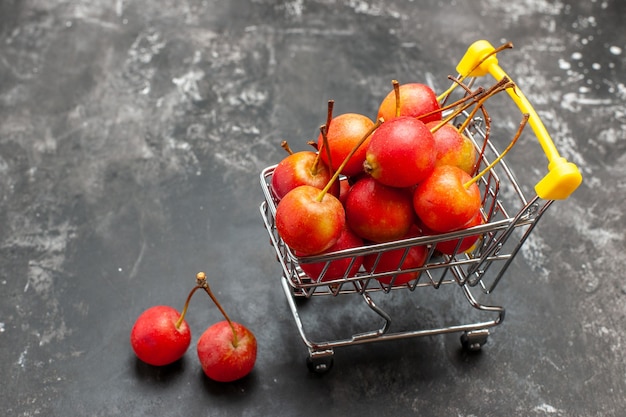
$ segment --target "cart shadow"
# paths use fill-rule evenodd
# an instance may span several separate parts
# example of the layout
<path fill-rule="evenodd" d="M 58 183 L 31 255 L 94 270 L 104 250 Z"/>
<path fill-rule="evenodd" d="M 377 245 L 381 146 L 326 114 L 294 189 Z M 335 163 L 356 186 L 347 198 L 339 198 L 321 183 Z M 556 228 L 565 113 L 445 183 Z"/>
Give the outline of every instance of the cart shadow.
<path fill-rule="evenodd" d="M 458 374 L 472 374 L 485 365 L 485 361 L 488 361 L 489 353 L 482 350 L 473 351 L 460 347 L 449 357 L 449 363 L 454 366 Z"/>
<path fill-rule="evenodd" d="M 459 376 L 469 375 L 484 367 L 489 360 L 489 352 L 478 351 L 469 351 L 461 346 L 455 347 L 447 344 L 453 344 L 457 341 L 445 337 L 446 340 L 437 340 L 440 336 L 401 340 L 357 346 L 348 347 L 336 350 L 334 354 L 332 367 L 326 372 L 309 372 L 308 381 L 323 380 L 366 380 L 378 386 L 375 390 L 386 390 L 388 385 L 409 386 L 416 384 L 430 384 L 442 378 L 448 381 L 451 374 Z"/>

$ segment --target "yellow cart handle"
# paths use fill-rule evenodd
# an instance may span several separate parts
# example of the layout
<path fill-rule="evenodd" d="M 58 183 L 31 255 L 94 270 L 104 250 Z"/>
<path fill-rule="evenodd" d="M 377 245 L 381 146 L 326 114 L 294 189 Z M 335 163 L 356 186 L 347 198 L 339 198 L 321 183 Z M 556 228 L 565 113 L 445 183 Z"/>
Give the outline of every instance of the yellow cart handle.
<path fill-rule="evenodd" d="M 528 122 L 533 130 L 548 159 L 548 173 L 535 186 L 535 191 L 540 198 L 548 200 L 560 200 L 568 198 L 578 187 L 582 181 L 582 176 L 577 166 L 561 157 L 544 125 L 530 103 L 519 88 L 515 86 L 506 90 L 522 112 L 529 115 Z M 494 47 L 487 40 L 479 40 L 472 44 L 458 64 L 456 69 L 462 78 L 473 77 L 480 77 L 490 73 L 498 81 L 508 76 L 503 69 L 499 66 Z"/>

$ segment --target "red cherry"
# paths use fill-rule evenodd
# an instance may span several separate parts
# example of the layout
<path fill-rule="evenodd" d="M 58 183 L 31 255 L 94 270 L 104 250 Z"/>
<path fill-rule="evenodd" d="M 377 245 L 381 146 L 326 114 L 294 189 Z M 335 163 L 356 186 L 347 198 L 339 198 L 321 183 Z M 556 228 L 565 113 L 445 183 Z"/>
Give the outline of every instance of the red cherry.
<path fill-rule="evenodd" d="M 469 174 L 473 173 L 477 157 L 477 153 L 473 143 L 469 138 L 457 130 L 457 128 L 450 123 L 446 123 L 432 133 L 435 144 L 435 166 L 448 165 L 453 165 L 457 166 Z M 439 126 L 440 122 L 435 121 L 425 125 L 431 130 Z"/>
<path fill-rule="evenodd" d="M 422 116 L 440 109 L 435 92 L 429 86 L 419 83 L 407 83 L 399 86 L 400 103 L 399 116 L 406 116 L 418 118 L 422 117 L 421 120 L 425 123 L 442 120 L 441 112 L 436 112 L 425 117 Z M 390 91 L 380 104 L 377 117 L 389 121 L 396 117 L 396 93 L 395 89 Z"/>
<path fill-rule="evenodd" d="M 363 256 L 358 256 L 352 261 L 352 257 L 338 259 L 330 262 L 321 281 L 328 281 L 344 277 L 344 275 L 349 278 L 355 275 L 358 271 L 363 261 Z M 332 252 L 360 247 L 364 244 L 363 240 L 355 234 L 347 227 L 345 227 L 337 242 L 326 251 L 324 253 Z M 313 280 L 318 281 L 326 266 L 326 262 L 318 262 L 316 263 L 301 263 L 300 268 Z"/>
<path fill-rule="evenodd" d="M 366 151 L 366 159 L 363 165 L 365 171 L 377 180 L 386 185 L 401 188 L 413 186 L 421 181 L 429 175 L 435 166 L 435 142 L 432 134 L 423 122 L 411 117 L 405 116 L 392 119 L 382 124 L 372 135 Z"/>
<path fill-rule="evenodd" d="M 425 246 L 413 246 L 408 249 L 406 256 L 402 261 L 404 254 L 407 249 L 403 248 L 387 251 L 380 254 L 373 254 L 365 256 L 363 263 L 365 270 L 371 273 L 391 272 L 396 273 L 401 267 L 403 270 L 422 267 L 427 259 L 429 249 Z M 405 284 L 417 278 L 419 272 L 406 272 L 397 275 L 394 281 L 394 285 L 400 285 Z M 390 284 L 393 278 L 393 274 L 377 278 L 381 283 L 386 285 Z M 420 235 L 419 231 L 416 227 L 412 227 L 410 232 L 404 238 L 416 237 Z"/>
<path fill-rule="evenodd" d="M 406 189 L 396 188 L 387 186 L 370 177 L 363 177 L 352 186 L 346 197 L 345 210 L 346 222 L 351 230 L 362 239 L 379 243 L 395 240 L 403 237 L 410 229 L 415 220 L 415 216 L 410 191 Z"/>
<path fill-rule="evenodd" d="M 256 361 L 257 351 L 257 342 L 253 333 L 244 326 L 231 320 L 217 299 L 209 286 L 204 272 L 199 272 L 196 276 L 197 287 L 204 289 L 223 316 L 225 320 L 216 323 L 206 329 L 197 342 L 197 354 L 204 372 L 210 378 L 219 382 L 230 382 L 245 377 L 252 369 Z"/>
<path fill-rule="evenodd" d="M 479 234 L 457 239 L 453 239 L 445 241 L 439 242 L 436 245 L 436 249 L 445 254 L 452 255 L 455 253 L 462 253 L 468 251 L 473 248 L 476 243 L 481 236 L 480 234 Z M 484 224 L 485 222 L 480 211 L 479 211 L 470 222 L 463 226 L 463 229 Z"/>
<path fill-rule="evenodd" d="M 169 306 L 158 305 L 147 309 L 138 317 L 131 331 L 130 343 L 138 358 L 151 365 L 161 366 L 173 363 L 182 357 L 190 344 L 191 338 L 191 333 L 187 323 L 184 319 L 178 328 L 176 326 L 181 314 L 175 309 Z"/>
<path fill-rule="evenodd" d="M 481 205 L 481 193 L 476 183 L 470 183 L 472 177 L 460 168 L 455 166 L 444 165 L 435 168 L 431 174 L 415 188 L 413 199 L 414 209 L 420 220 L 429 229 L 439 233 L 457 230 L 467 224 L 476 214 L 479 210 Z"/>
<path fill-rule="evenodd" d="M 305 256 L 321 253 L 336 243 L 345 225 L 345 211 L 340 200 L 332 195 L 309 185 L 302 185 L 291 190 L 282 198 L 277 206 L 276 215 L 276 227 L 279 235 L 289 247 Z"/>
<path fill-rule="evenodd" d="M 357 175 L 361 172 L 369 139 L 369 135 L 376 124 L 369 117 L 356 113 L 344 113 L 333 118 L 328 129 L 327 135 L 328 147 L 331 154 L 332 164 L 329 164 L 328 156 L 326 151 L 323 147 L 323 136 L 320 134 L 318 138 L 318 147 L 321 157 L 325 164 L 331 165 L 334 171 L 337 171 L 342 164 L 342 161 L 346 161 L 341 170 L 341 173 L 347 176 Z M 366 140 L 363 139 L 366 134 Z"/>
<path fill-rule="evenodd" d="M 309 151 L 300 151 L 289 155 L 279 162 L 275 168 L 271 180 L 271 188 L 277 198 L 281 199 L 291 190 L 301 185 L 309 185 L 321 189 L 325 187 L 331 178 L 331 173 L 329 169 L 325 164 L 318 160 L 318 156 L 315 152 Z"/>
<path fill-rule="evenodd" d="M 231 382 L 242 378 L 250 373 L 254 366 L 257 354 L 257 342 L 254 334 L 241 324 L 224 320 L 216 323 L 209 327 L 201 336 L 197 344 L 197 353 L 204 373 L 210 378 L 219 382 Z"/>

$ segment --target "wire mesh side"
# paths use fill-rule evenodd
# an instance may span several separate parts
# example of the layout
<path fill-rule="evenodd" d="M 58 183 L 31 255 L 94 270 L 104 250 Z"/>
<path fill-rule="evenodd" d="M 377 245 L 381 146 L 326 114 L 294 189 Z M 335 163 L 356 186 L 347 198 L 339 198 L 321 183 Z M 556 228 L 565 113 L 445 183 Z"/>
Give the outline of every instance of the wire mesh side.
<path fill-rule="evenodd" d="M 275 166 L 268 167 L 262 171 L 260 180 L 265 199 L 261 207 L 261 212 L 273 246 L 286 278 L 296 294 L 308 297 L 315 295 L 338 295 L 343 293 L 381 291 L 387 292 L 398 289 L 414 290 L 426 286 L 436 288 L 448 284 L 479 286 L 485 294 L 492 292 L 524 242 L 551 201 L 543 201 L 535 197 L 527 198 L 504 158 L 477 181 L 482 198 L 480 213 L 483 223 L 463 230 L 435 235 L 418 237 L 379 244 L 370 244 L 357 248 L 307 257 L 296 257 L 280 237 L 275 227 L 275 217 L 278 201 L 271 190 L 271 177 Z M 475 171 L 479 172 L 490 166 L 500 155 L 484 128 L 481 119 L 475 118 L 463 132 L 480 152 Z M 427 253 L 425 264 L 416 267 L 406 267 L 403 262 L 414 248 L 420 248 Z M 379 271 L 376 267 L 381 257 L 393 251 L 398 259 L 397 266 Z M 366 257 L 375 257 L 372 267 L 367 271 L 361 267 L 355 274 L 350 267 Z M 339 262 L 347 263 L 343 274 L 330 276 L 328 271 Z M 437 250 L 438 245 L 451 242 L 458 242 L 455 248 L 445 254 Z M 477 242 L 469 250 L 461 250 L 461 240 L 477 237 Z M 316 266 L 319 273 L 314 279 L 303 272 L 307 264 Z M 406 282 L 408 274 L 413 278 Z"/>

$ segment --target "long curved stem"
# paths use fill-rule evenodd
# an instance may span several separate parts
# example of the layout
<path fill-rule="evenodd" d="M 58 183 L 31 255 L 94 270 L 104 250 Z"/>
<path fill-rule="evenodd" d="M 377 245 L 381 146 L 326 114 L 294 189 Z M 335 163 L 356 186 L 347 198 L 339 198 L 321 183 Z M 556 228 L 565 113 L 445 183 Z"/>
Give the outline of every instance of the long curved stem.
<path fill-rule="evenodd" d="M 476 182 L 504 158 L 504 157 L 513 147 L 521 135 L 522 132 L 527 123 L 529 118 L 529 114 L 525 113 L 517 131 L 514 137 L 507 147 L 497 158 L 478 174 L 474 176 L 471 180 L 467 181 L 464 185 L 466 189 Z"/>
<path fill-rule="evenodd" d="M 238 347 L 239 339 L 235 329 L 233 323 L 211 290 L 206 278 L 206 274 L 203 272 L 198 272 L 196 276 L 197 287 L 204 289 L 209 296 L 217 307 L 228 323 L 230 327 L 233 334 L 233 346 Z"/>
<path fill-rule="evenodd" d="M 185 303 L 182 311 L 176 323 L 175 324 L 176 329 L 179 329 L 183 322 L 189 306 L 190 302 L 191 299 L 196 290 L 197 290 L 202 287 L 196 285 L 189 293 Z"/>
<path fill-rule="evenodd" d="M 399 82 L 396 80 L 392 80 L 392 82 L 395 98 L 395 117 L 399 117 L 401 112 L 400 106 L 401 107 L 400 86 Z"/>

